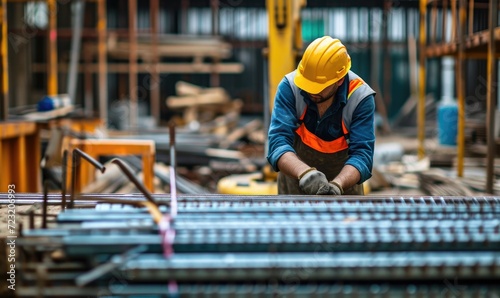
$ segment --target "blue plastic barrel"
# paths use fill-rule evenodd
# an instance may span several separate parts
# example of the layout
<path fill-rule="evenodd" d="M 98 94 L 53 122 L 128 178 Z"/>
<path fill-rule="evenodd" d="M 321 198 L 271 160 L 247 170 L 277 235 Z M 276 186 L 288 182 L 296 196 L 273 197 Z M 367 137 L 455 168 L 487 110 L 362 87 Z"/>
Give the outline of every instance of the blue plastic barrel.
<path fill-rule="evenodd" d="M 439 104 L 437 113 L 438 119 L 438 136 L 439 144 L 444 145 L 449 145 L 453 146 L 457 144 L 458 108 L 456 102 L 450 99 L 451 100 L 444 100 Z"/>

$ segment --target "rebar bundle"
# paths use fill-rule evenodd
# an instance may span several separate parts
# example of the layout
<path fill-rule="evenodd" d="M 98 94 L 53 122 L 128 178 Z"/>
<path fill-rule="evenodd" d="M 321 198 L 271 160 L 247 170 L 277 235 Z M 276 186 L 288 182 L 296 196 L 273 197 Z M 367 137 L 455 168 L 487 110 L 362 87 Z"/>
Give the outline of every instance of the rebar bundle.
<path fill-rule="evenodd" d="M 95 201 L 94 208 L 70 209 L 60 213 L 47 227 L 25 230 L 19 244 L 22 255 L 19 262 L 22 280 L 18 291 L 22 297 L 169 297 L 173 296 L 190 297 L 208 296 L 213 297 L 329 297 L 333 296 L 366 297 L 432 296 L 447 297 L 495 297 L 500 291 L 500 200 L 496 197 L 383 197 L 260 196 L 183 195 L 177 198 L 177 214 L 168 227 L 174 236 L 168 244 L 162 229 L 147 208 L 132 206 L 130 202 L 147 200 L 139 195 L 101 195 L 80 195 L 74 205 Z M 157 203 L 162 214 L 171 214 L 171 196 L 152 195 L 152 199 Z M 27 195 L 26 200 L 34 201 L 43 199 L 36 195 Z M 50 198 L 55 202 L 61 199 L 54 195 Z M 169 244 L 172 251 L 166 254 Z"/>

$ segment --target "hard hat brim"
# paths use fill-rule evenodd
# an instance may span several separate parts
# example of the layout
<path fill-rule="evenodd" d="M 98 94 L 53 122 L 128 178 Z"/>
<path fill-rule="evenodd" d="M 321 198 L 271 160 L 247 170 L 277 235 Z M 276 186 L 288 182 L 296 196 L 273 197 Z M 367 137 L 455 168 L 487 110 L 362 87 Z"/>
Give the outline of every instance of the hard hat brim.
<path fill-rule="evenodd" d="M 318 94 L 323 90 L 329 86 L 337 82 L 339 80 L 337 79 L 333 79 L 324 83 L 319 83 L 308 80 L 302 75 L 298 72 L 297 73 L 294 79 L 294 81 L 295 85 L 306 92 L 310 94 Z"/>

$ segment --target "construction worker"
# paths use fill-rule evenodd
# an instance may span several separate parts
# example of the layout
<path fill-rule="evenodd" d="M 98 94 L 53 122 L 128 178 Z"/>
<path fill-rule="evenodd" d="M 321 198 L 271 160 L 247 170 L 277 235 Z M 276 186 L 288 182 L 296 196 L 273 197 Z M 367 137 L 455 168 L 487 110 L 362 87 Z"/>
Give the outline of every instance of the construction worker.
<path fill-rule="evenodd" d="M 268 135 L 268 161 L 278 173 L 278 194 L 296 194 L 363 195 L 362 183 L 371 177 L 375 139 L 374 124 L 375 103 L 374 98 L 375 93 L 361 78 L 351 71 L 351 60 L 346 48 L 340 40 L 325 36 L 315 40 L 307 47 L 296 70 L 286 75 L 279 84 L 275 97 Z"/>

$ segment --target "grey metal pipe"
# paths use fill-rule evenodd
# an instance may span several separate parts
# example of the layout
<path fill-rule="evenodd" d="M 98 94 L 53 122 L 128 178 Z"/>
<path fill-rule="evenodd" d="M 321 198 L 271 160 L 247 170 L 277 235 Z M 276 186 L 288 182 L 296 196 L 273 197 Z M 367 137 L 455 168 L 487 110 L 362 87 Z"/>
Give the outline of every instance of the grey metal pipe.
<path fill-rule="evenodd" d="M 71 52 L 69 68 L 68 75 L 68 88 L 67 92 L 73 105 L 76 100 L 77 80 L 79 59 L 80 55 L 81 43 L 81 39 L 83 23 L 83 18 L 85 7 L 85 0 L 75 0 L 73 8 L 74 8 L 74 12 L 73 25 L 72 23 L 73 30 L 71 46 Z"/>

